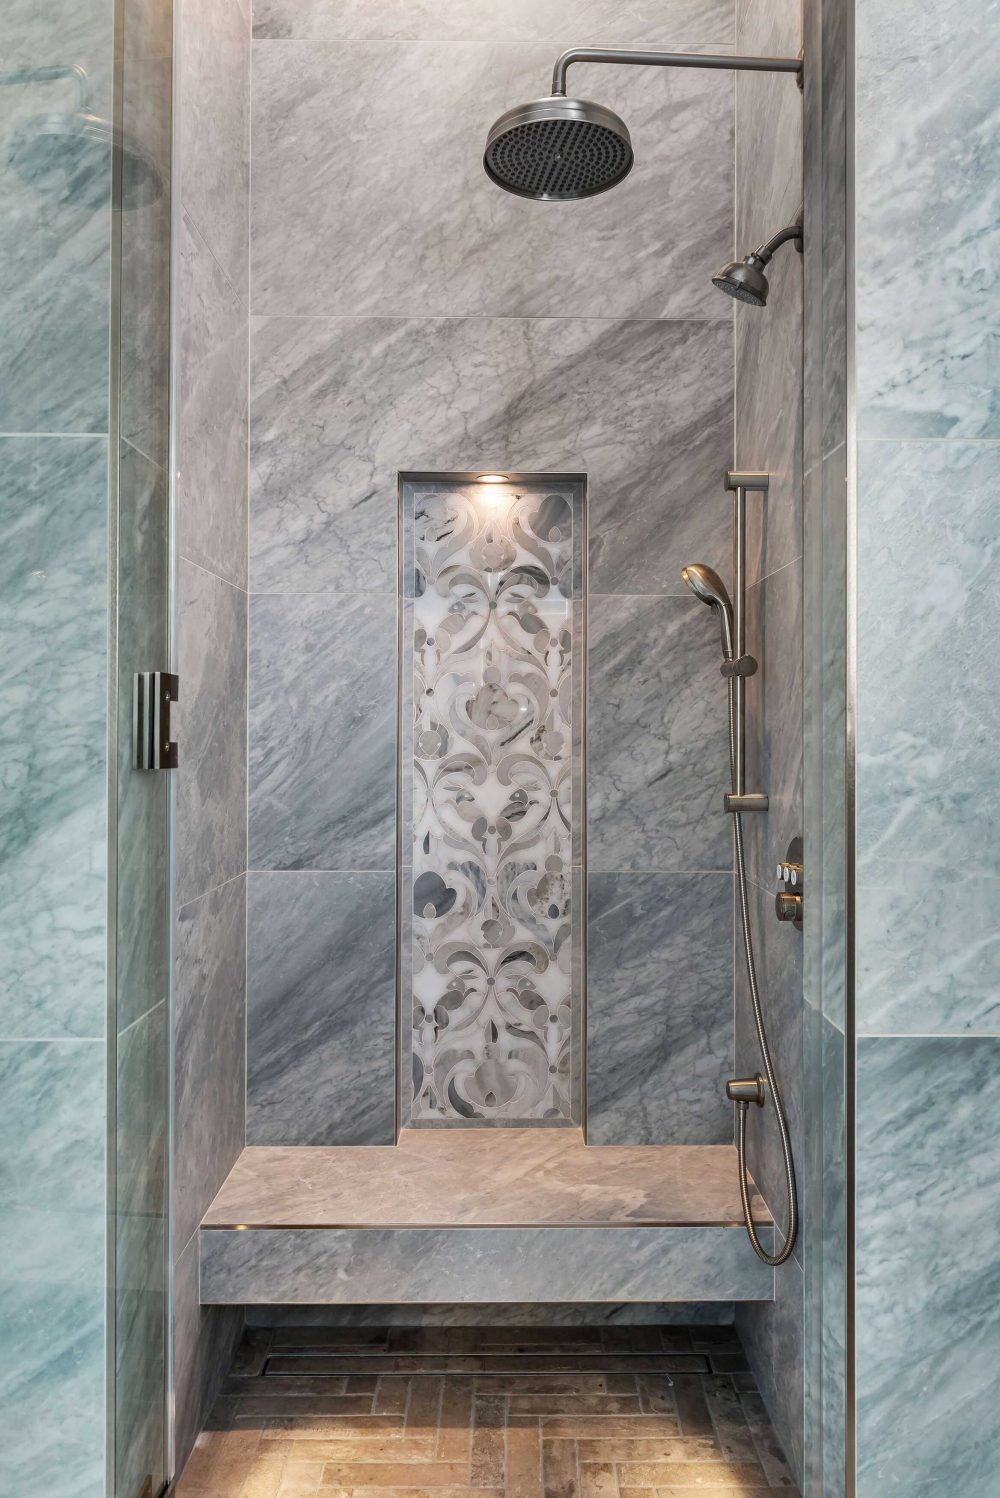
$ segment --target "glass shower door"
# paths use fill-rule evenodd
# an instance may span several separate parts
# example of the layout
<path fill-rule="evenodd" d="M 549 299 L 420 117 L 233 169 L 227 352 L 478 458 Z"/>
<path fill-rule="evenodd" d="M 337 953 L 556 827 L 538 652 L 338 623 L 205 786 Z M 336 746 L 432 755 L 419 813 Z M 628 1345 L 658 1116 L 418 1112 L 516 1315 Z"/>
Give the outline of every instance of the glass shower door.
<path fill-rule="evenodd" d="M 170 981 L 169 770 L 138 768 L 143 747 L 137 734 L 135 681 L 138 673 L 166 672 L 170 666 L 169 303 L 172 7 L 161 0 L 123 0 L 118 23 L 113 204 L 111 477 L 112 573 L 117 589 L 111 616 L 116 686 L 113 779 L 111 998 L 114 1052 L 111 1139 L 114 1286 L 109 1371 L 114 1498 L 159 1498 L 169 1476 L 168 1387 L 169 1226 L 168 1222 Z"/>

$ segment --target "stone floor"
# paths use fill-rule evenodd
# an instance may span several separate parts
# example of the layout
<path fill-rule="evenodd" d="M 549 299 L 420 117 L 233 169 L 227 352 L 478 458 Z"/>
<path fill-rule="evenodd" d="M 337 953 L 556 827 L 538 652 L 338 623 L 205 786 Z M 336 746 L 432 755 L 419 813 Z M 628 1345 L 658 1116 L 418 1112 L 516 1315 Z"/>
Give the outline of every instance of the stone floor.
<path fill-rule="evenodd" d="M 731 1327 L 529 1329 L 288 1329 L 248 1332 L 205 1432 L 200 1437 L 176 1489 L 176 1498 L 473 1498 L 731 1498 L 797 1492 Z"/>

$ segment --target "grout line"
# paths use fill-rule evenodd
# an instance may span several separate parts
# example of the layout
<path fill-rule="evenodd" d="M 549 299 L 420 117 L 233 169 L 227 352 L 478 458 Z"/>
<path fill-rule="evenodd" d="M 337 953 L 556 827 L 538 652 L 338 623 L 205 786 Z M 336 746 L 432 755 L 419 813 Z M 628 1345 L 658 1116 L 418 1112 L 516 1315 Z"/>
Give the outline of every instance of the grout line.
<path fill-rule="evenodd" d="M 249 870 L 242 869 L 234 875 L 192 897 L 176 907 L 175 915 L 178 915 L 190 906 L 223 889 L 240 879 L 245 877 Z"/>
<path fill-rule="evenodd" d="M 246 587 L 231 580 L 214 571 L 210 568 L 181 552 L 178 555 L 178 559 L 195 568 L 205 575 L 212 577 L 229 587 L 235 592 L 241 593 L 246 597 L 250 596 Z"/>

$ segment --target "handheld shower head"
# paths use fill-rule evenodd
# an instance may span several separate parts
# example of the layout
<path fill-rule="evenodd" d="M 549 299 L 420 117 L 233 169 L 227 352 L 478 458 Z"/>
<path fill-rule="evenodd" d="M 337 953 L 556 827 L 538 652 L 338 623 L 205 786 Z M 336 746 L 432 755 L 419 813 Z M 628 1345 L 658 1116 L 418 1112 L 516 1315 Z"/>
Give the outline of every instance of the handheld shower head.
<path fill-rule="evenodd" d="M 733 609 L 728 590 L 716 571 L 706 564 L 696 563 L 684 567 L 681 574 L 684 581 L 702 602 L 715 608 L 719 614 L 724 659 L 731 660 L 733 652 Z"/>

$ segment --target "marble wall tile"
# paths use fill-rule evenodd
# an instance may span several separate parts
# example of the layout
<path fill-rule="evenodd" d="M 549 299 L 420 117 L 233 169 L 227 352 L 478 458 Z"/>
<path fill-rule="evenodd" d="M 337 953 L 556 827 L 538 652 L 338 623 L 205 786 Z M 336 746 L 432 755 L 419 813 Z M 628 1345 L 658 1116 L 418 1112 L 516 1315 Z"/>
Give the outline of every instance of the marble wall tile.
<path fill-rule="evenodd" d="M 178 446 L 177 517 L 179 554 L 242 588 L 247 585 L 248 471 L 248 317 L 245 309 L 190 216 L 184 211 L 178 216 L 176 249 L 178 316 L 176 441 Z"/>
<path fill-rule="evenodd" d="M 735 1323 L 759 1391 L 796 1481 L 801 1483 L 803 1468 L 803 1271 L 794 1257 L 774 1271 L 774 1302 L 737 1304 Z"/>
<path fill-rule="evenodd" d="M 249 973 L 247 1045 L 247 1142 L 252 1145 L 392 1145 L 395 1140 L 395 877 L 393 873 L 330 874 L 329 873 L 251 873 L 249 880 Z"/>
<path fill-rule="evenodd" d="M 804 1066 L 802 978 L 802 932 L 775 920 L 772 893 L 751 883 L 749 893 L 755 958 L 768 1039 L 785 1108 L 796 1166 L 800 1175 L 804 1165 L 803 1100 L 812 1094 L 812 1082 L 806 1078 Z M 763 1110 L 752 1108 L 747 1115 L 747 1148 L 750 1170 L 780 1229 L 788 1223 L 780 1136 L 770 1101 Z M 734 939 L 736 1075 L 749 1077 L 764 1070 L 754 1023 L 738 911 Z M 803 1182 L 799 1180 L 799 1199 L 803 1198 Z M 802 1243 L 795 1252 L 802 1263 Z"/>
<path fill-rule="evenodd" d="M 390 870 L 395 867 L 396 687 L 396 598 L 347 594 L 334 597 L 311 595 L 267 595 L 251 600 L 249 753 L 250 775 L 250 867 L 260 869 Z"/>
<path fill-rule="evenodd" d="M 1000 1330 L 1000 1270 L 992 1224 L 1000 1188 L 1000 1166 L 989 1143 L 1000 1100 L 1000 1038 L 860 1038 L 858 1045 L 857 1163 L 857 1393 L 859 1498 L 875 1498 L 892 1485 L 918 1498 L 946 1491 L 985 1498 L 995 1489 L 1000 1445 L 995 1414 L 1000 1397 L 996 1348 Z"/>
<path fill-rule="evenodd" d="M 174 1017 L 174 1157 L 172 1190 L 175 1245 L 183 1250 L 245 1142 L 246 974 L 246 881 L 242 875 L 179 908 L 175 922 Z"/>
<path fill-rule="evenodd" d="M 519 0 L 510 0 L 501 8 L 486 0 L 388 0 L 376 7 L 363 0 L 259 0 L 254 7 L 254 36 L 324 40 L 391 39 L 519 41 L 585 36 L 604 45 L 679 47 L 684 44 L 732 44 L 733 0 L 673 0 L 668 10 L 657 0 Z"/>
<path fill-rule="evenodd" d="M 773 1273 L 748 1250 L 743 1232 L 732 1228 L 554 1228 L 523 1229 L 518 1232 L 518 1254 L 512 1255 L 509 1229 L 289 1229 L 203 1230 L 201 1234 L 201 1295 L 206 1304 L 240 1304 L 265 1301 L 349 1302 L 398 1300 L 402 1285 L 409 1301 L 434 1301 L 447 1284 L 451 1303 L 505 1300 L 648 1301 L 667 1292 L 678 1300 L 765 1300 L 773 1295 Z"/>
<path fill-rule="evenodd" d="M 123 1495 L 139 1493 L 146 1478 L 153 1477 L 154 1490 L 166 1480 L 164 1386 L 168 1305 L 165 1291 L 167 1232 L 167 1095 L 169 1016 L 165 1000 L 120 1033 L 117 1046 L 115 1254 L 115 1414 L 116 1490 Z"/>
<path fill-rule="evenodd" d="M 591 871 L 729 870 L 732 865 L 732 831 L 723 807 L 723 794 L 729 787 L 726 686 L 718 671 L 722 656 L 718 624 L 713 612 L 692 598 L 591 595 L 589 611 L 588 814 L 587 862 Z"/>
<path fill-rule="evenodd" d="M 253 322 L 252 585 L 255 590 L 395 589 L 396 477 L 398 470 L 587 472 L 591 592 L 685 592 L 679 569 L 694 559 L 723 567 L 730 553 L 730 498 L 722 487 L 732 450 L 732 346 L 730 325 L 603 320 L 418 318 L 389 320 L 255 318 Z"/>
<path fill-rule="evenodd" d="M 37 116 L 75 108 L 79 90 L 73 78 L 0 86 L 0 138 L 5 144 L 0 174 L 0 371 L 0 432 L 57 433 L 102 433 L 108 426 L 111 247 L 111 159 L 98 152 L 70 175 L 25 164 L 20 174 L 12 158 L 21 136 Z M 111 115 L 110 98 L 113 6 L 95 3 L 79 5 L 73 17 L 63 7 L 17 5 L 4 10 L 3 70 L 66 63 L 81 64 L 89 73 L 89 106 L 105 118 Z"/>
<path fill-rule="evenodd" d="M 749 495 L 747 564 L 750 581 L 775 571 L 801 555 L 802 354 L 803 258 L 790 243 L 779 250 L 767 271 L 771 289 L 766 309 L 735 304 L 736 372 L 735 467 L 772 475 L 767 495 Z M 794 220 L 802 207 L 802 94 L 788 75 L 747 73 L 736 76 L 736 248 L 741 257 Z M 769 0 L 747 6 L 738 16 L 737 51 L 750 54 L 795 55 L 801 47 L 801 0 Z"/>
<path fill-rule="evenodd" d="M 176 57 L 178 112 L 176 181 L 181 202 L 243 303 L 248 306 L 249 256 L 248 226 L 250 157 L 250 41 L 248 17 L 237 0 L 183 0 L 178 12 Z"/>
<path fill-rule="evenodd" d="M 6 976 L 0 1008 L 0 1034 L 9 1037 L 103 1037 L 105 1024 L 107 723 L 107 443 L 105 438 L 0 437 L 0 622 L 7 673 L 2 722 L 2 793 L 9 812 L 0 835 L 0 884 Z"/>
<path fill-rule="evenodd" d="M 732 877 L 728 874 L 590 875 L 588 921 L 588 1141 L 593 1144 L 706 1144 L 732 1141 L 732 1116 L 723 1087 L 733 1067 L 732 920 Z"/>
<path fill-rule="evenodd" d="M 818 1352 L 820 1377 L 806 1406 L 806 1470 L 817 1475 L 833 1498 L 844 1498 L 846 1487 L 847 1367 L 846 1334 L 848 1319 L 847 1303 L 846 1078 L 846 1042 L 842 1031 L 824 1018 L 820 1019 L 821 1115 L 812 1106 L 803 1121 L 808 1135 L 818 1122 L 821 1184 L 819 1192 L 810 1198 L 818 1204 L 806 1221 L 806 1326 L 814 1328 L 819 1348 L 809 1347 L 809 1366 L 815 1367 Z M 816 1243 L 815 1256 L 810 1260 L 809 1247 Z"/>
<path fill-rule="evenodd" d="M 4 1101 L 2 1135 L 3 1168 L 0 1189 L 0 1233 L 4 1265 L 0 1312 L 4 1351 L 0 1384 L 5 1429 L 0 1454 L 0 1487 L 13 1498 L 37 1494 L 39 1474 L 44 1474 L 44 1492 L 59 1498 L 105 1498 L 105 1157 L 106 1114 L 104 1041 L 0 1041 L 0 1080 Z"/>
<path fill-rule="evenodd" d="M 786 857 L 790 840 L 803 834 L 803 572 L 800 558 L 750 588 L 747 598 L 747 649 L 758 659 L 759 671 L 746 682 L 746 760 L 748 789 L 762 791 L 770 797 L 767 813 L 744 816 L 743 823 L 749 873 L 762 887 L 775 887 L 775 864 Z"/>
<path fill-rule="evenodd" d="M 494 1302 L 477 1305 L 425 1304 L 416 1306 L 393 1304 L 329 1305 L 246 1305 L 245 1310 L 248 1327 L 365 1326 L 376 1328 L 394 1327 L 475 1326 L 498 1328 L 622 1325 L 690 1326 L 701 1325 L 712 1326 L 733 1325 L 735 1307 L 729 1302 L 540 1303 Z"/>
<path fill-rule="evenodd" d="M 1000 516 L 995 500 L 1000 473 L 1000 447 L 996 443 L 865 443 L 859 455 L 858 494 L 858 844 L 860 857 L 891 857 L 953 867 L 973 863 L 981 872 L 1000 873 L 1000 801 L 995 791 L 995 750 L 1000 731 L 1000 702 L 995 691 L 993 660 L 985 644 L 1000 628 L 1000 599 L 994 582 L 1000 550 Z M 963 684 L 960 710 L 949 686 L 958 679 Z"/>
<path fill-rule="evenodd" d="M 177 603 L 179 626 L 178 658 L 181 683 L 178 717 L 179 768 L 176 775 L 175 826 L 175 900 L 180 906 L 246 868 L 247 594 L 183 559 L 178 564 Z"/>
<path fill-rule="evenodd" d="M 204 1427 L 222 1382 L 230 1366 L 244 1326 L 242 1308 L 238 1306 L 208 1306 L 200 1304 L 198 1238 L 196 1234 L 174 1263 L 173 1347 L 176 1400 L 174 1439 L 174 1471 L 181 1472 L 197 1437 Z"/>
<path fill-rule="evenodd" d="M 897 4 L 879 0 L 858 9 L 856 42 L 856 202 L 858 431 L 861 438 L 1000 437 L 1000 406 L 997 402 L 997 266 L 1000 261 L 1000 194 L 995 165 L 1000 136 L 996 113 L 991 41 L 997 25 L 996 0 L 949 0 L 931 10 L 909 5 L 902 25 Z M 934 232 L 927 234 L 928 212 L 933 212 Z M 906 257 L 907 274 L 900 274 L 900 257 Z"/>
<path fill-rule="evenodd" d="M 995 790 L 995 750 L 1000 724 L 992 661 L 985 644 L 1000 627 L 994 571 L 1000 548 L 1000 528 L 995 497 L 1000 474 L 1000 448 L 996 443 L 863 443 L 859 464 L 858 669 L 858 823 L 859 883 L 878 898 L 859 901 L 858 1023 L 861 1031 L 942 1033 L 994 1028 L 997 1013 L 994 921 L 976 922 L 1000 871 L 1000 801 Z M 960 705 L 952 684 L 962 683 Z M 960 928 L 953 913 L 963 910 Z"/>
<path fill-rule="evenodd" d="M 571 83 L 582 97 L 597 97 L 627 118 L 635 140 L 636 166 L 614 193 L 563 206 L 556 211 L 503 193 L 484 175 L 481 153 L 490 124 L 515 102 L 537 97 L 548 88 L 554 56 L 552 43 L 450 41 L 444 67 L 437 41 L 326 42 L 286 40 L 254 43 L 254 178 L 252 216 L 255 313 L 321 315 L 454 315 L 697 318 L 731 326 L 732 310 L 711 286 L 711 274 L 732 252 L 733 80 L 723 72 L 578 66 Z"/>

